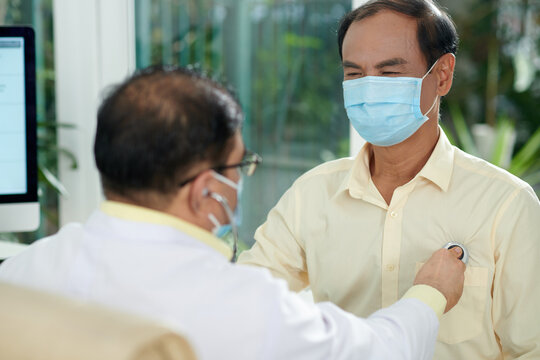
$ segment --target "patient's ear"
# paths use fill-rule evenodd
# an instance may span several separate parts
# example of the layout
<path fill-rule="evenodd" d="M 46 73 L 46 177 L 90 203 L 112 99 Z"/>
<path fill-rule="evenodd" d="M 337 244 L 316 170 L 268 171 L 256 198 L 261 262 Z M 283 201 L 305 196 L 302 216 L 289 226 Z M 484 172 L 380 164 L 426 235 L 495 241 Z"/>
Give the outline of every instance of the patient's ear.
<path fill-rule="evenodd" d="M 440 58 L 436 66 L 436 74 L 438 79 L 437 86 L 437 92 L 439 96 L 443 96 L 447 95 L 451 88 L 453 82 L 453 78 L 455 65 L 455 57 L 452 53 L 447 53 Z"/>

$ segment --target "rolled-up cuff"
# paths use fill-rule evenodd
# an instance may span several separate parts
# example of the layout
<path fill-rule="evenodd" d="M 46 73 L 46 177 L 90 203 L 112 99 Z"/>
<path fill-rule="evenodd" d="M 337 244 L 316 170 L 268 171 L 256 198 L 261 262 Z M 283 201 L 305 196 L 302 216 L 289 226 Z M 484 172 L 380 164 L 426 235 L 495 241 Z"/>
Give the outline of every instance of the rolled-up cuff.
<path fill-rule="evenodd" d="M 431 307 L 434 311 L 439 319 L 440 319 L 443 314 L 447 304 L 447 301 L 445 297 L 441 292 L 434 288 L 430 286 L 426 285 L 415 285 L 406 292 L 402 298 L 415 298 L 423 302 L 427 305 Z"/>

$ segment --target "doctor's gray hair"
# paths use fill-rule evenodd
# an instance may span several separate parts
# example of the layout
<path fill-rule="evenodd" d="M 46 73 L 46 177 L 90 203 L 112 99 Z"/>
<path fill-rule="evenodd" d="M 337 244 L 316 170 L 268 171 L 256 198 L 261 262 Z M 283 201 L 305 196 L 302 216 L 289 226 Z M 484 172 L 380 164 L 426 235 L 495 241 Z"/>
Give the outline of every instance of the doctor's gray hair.
<path fill-rule="evenodd" d="M 351 24 L 374 15 L 381 11 L 387 10 L 403 14 L 411 17 L 417 19 L 417 37 L 420 49 L 424 56 L 427 64 L 427 70 L 431 67 L 439 57 L 447 53 L 456 54 L 459 40 L 455 25 L 448 14 L 442 10 L 431 0 L 371 0 L 354 10 L 348 13 L 341 19 L 338 30 L 338 36 L 339 56 L 343 59 L 342 49 L 345 36 Z"/>
<path fill-rule="evenodd" d="M 234 136 L 242 125 L 243 115 L 240 106 L 232 94 L 222 85 L 191 69 L 171 66 L 154 66 L 137 72 L 113 90 L 104 100 L 98 111 L 97 127 L 94 148 L 95 159 L 106 195 L 111 192 L 128 197 L 133 193 L 150 192 L 166 195 L 176 191 L 182 181 L 193 175 L 194 167 L 202 163 L 207 163 L 209 168 L 224 165 L 232 149 Z"/>

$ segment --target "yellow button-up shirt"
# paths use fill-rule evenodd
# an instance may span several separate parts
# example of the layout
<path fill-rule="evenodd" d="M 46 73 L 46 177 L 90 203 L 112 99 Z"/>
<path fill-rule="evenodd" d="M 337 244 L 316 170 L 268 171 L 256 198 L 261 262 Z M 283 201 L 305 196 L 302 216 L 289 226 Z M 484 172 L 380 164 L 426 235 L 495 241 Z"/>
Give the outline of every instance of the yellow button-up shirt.
<path fill-rule="evenodd" d="M 323 164 L 300 177 L 270 212 L 267 221 L 256 231 L 254 247 L 240 256 L 239 262 L 269 268 L 275 276 L 284 278 L 295 291 L 310 285 L 315 301 L 330 301 L 359 316 L 365 316 L 398 300 L 412 284 L 417 271 L 432 253 L 450 241 L 463 243 L 469 249 L 470 257 L 466 272 L 463 295 L 456 307 L 442 317 L 434 359 L 540 359 L 540 284 L 536 270 L 540 257 L 540 202 L 530 186 L 503 170 L 467 154 L 452 146 L 442 131 L 440 138 L 425 167 L 408 183 L 396 189 L 388 206 L 371 180 L 369 168 L 370 144 L 366 145 L 355 159 L 342 159 Z"/>

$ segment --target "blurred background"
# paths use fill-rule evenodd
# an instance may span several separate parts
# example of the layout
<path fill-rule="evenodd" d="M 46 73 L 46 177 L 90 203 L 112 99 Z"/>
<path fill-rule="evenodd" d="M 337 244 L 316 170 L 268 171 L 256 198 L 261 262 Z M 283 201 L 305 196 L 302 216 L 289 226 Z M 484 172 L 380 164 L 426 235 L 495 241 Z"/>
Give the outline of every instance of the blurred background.
<path fill-rule="evenodd" d="M 233 88 L 245 111 L 244 139 L 248 148 L 262 155 L 264 162 L 252 178 L 247 179 L 242 202 L 244 215 L 241 230 L 242 246 L 251 246 L 255 229 L 264 221 L 268 212 L 297 177 L 322 162 L 351 155 L 350 128 L 343 106 L 342 91 L 342 73 L 336 42 L 337 21 L 353 7 L 350 0 L 136 0 L 133 4 L 134 19 L 135 67 L 140 68 L 153 64 L 194 64 L 216 78 L 227 82 Z M 527 181 L 540 193 L 540 0 L 439 0 L 438 4 L 447 9 L 456 24 L 461 39 L 453 88 L 442 103 L 441 122 L 454 145 L 506 169 Z M 3 238 L 26 243 L 55 232 L 59 225 L 59 200 L 68 193 L 59 172 L 58 159 L 77 170 L 79 158 L 69 149 L 58 145 L 58 131 L 76 131 L 78 126 L 67 119 L 57 120 L 55 87 L 54 38 L 55 14 L 52 0 L 0 0 L 0 24 L 29 24 L 36 30 L 38 95 L 40 201 L 42 210 L 41 228 L 35 233 L 2 234 Z"/>

